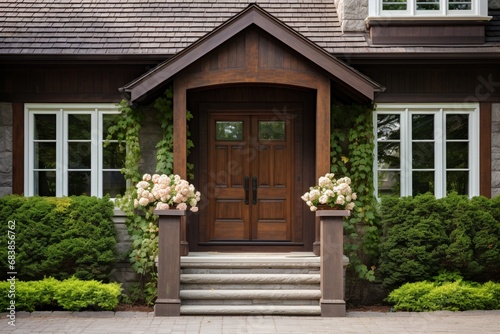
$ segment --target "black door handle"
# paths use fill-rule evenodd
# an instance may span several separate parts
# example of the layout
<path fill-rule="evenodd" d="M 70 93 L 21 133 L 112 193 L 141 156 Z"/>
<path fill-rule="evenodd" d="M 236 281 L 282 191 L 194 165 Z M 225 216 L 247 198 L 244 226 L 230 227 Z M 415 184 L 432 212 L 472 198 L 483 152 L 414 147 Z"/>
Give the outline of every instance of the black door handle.
<path fill-rule="evenodd" d="M 245 198 L 245 204 L 248 205 L 249 203 L 249 177 L 247 176 L 245 176 L 244 181 Z"/>
<path fill-rule="evenodd" d="M 253 177 L 252 180 L 252 193 L 253 195 L 252 204 L 255 205 L 257 204 L 257 177 Z"/>

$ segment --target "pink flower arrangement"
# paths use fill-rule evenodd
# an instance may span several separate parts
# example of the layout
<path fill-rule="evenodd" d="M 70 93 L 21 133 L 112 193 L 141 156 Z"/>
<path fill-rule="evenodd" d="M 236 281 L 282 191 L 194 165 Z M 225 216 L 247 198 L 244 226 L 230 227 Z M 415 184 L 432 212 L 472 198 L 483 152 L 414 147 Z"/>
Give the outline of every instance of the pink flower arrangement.
<path fill-rule="evenodd" d="M 336 179 L 334 173 L 327 173 L 326 175 L 319 178 L 318 181 L 318 185 L 311 187 L 309 192 L 307 192 L 301 197 L 310 208 L 311 211 L 316 211 L 319 205 L 323 205 L 339 209 L 352 210 L 356 204 L 354 202 L 357 198 L 357 194 L 352 192 L 350 185 L 352 180 L 348 177 Z"/>
<path fill-rule="evenodd" d="M 142 180 L 136 184 L 137 191 L 137 195 L 134 201 L 134 208 L 142 207 L 145 208 L 153 207 L 157 210 L 165 210 L 170 209 L 187 210 L 189 204 L 191 212 L 198 212 L 197 204 L 200 200 L 201 195 L 199 191 L 196 191 L 194 186 L 187 181 L 182 179 L 179 175 L 174 175 L 144 174 Z"/>

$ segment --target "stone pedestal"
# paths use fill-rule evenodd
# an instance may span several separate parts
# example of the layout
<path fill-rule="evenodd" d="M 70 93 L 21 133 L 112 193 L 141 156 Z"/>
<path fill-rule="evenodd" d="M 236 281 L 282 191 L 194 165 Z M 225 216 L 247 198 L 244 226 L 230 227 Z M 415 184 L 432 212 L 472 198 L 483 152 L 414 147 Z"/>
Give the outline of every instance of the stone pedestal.
<path fill-rule="evenodd" d="M 321 236 L 320 240 L 321 264 L 321 279 L 320 283 L 322 296 L 320 302 L 322 317 L 342 317 L 346 316 L 346 307 L 344 298 L 343 269 L 343 225 L 342 223 L 343 217 L 351 215 L 349 210 L 317 210 L 316 215 L 320 220 L 320 232 Z"/>
<path fill-rule="evenodd" d="M 181 218 L 185 215 L 185 211 L 179 210 L 155 210 L 155 214 L 159 216 L 159 241 L 158 264 L 158 294 L 154 310 L 156 316 L 180 316 L 180 299 L 179 295 L 180 287 L 180 247 L 181 225 Z"/>

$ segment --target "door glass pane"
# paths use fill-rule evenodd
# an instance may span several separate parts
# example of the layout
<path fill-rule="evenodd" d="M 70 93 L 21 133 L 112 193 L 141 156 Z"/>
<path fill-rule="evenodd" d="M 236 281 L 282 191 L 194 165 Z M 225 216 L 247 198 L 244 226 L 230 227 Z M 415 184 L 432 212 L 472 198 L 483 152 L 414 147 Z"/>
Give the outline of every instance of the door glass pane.
<path fill-rule="evenodd" d="M 33 175 L 34 177 L 34 194 L 41 196 L 56 196 L 56 175 L 55 171 L 34 171 Z"/>
<path fill-rule="evenodd" d="M 34 114 L 34 140 L 56 140 L 56 114 Z"/>
<path fill-rule="evenodd" d="M 449 140 L 468 139 L 469 115 L 465 114 L 447 114 L 446 117 L 446 139 Z"/>
<path fill-rule="evenodd" d="M 259 140 L 285 140 L 285 121 L 259 121 L 259 126 L 258 133 Z"/>
<path fill-rule="evenodd" d="M 439 5 L 440 0 L 417 0 L 416 3 L 416 9 L 419 10 L 439 10 L 440 8 L 440 3 Z"/>
<path fill-rule="evenodd" d="M 400 116 L 392 114 L 378 114 L 377 117 L 377 138 L 380 140 L 400 140 Z"/>
<path fill-rule="evenodd" d="M 469 156 L 468 147 L 468 142 L 447 142 L 446 147 L 446 169 L 468 168 L 468 154 Z"/>
<path fill-rule="evenodd" d="M 412 195 L 415 196 L 419 194 L 423 194 L 429 192 L 434 193 L 434 171 L 414 171 L 412 175 L 413 180 L 412 185 Z"/>
<path fill-rule="evenodd" d="M 382 9 L 385 10 L 406 10 L 407 8 L 407 0 L 383 0 L 382 5 Z"/>
<path fill-rule="evenodd" d="M 111 198 L 115 198 L 119 194 L 121 195 L 125 193 L 126 187 L 126 183 L 124 175 L 119 171 L 105 171 L 102 173 L 103 179 L 103 195 L 109 194 Z"/>
<path fill-rule="evenodd" d="M 446 181 L 446 187 L 447 187 L 446 191 L 448 195 L 451 192 L 456 192 L 460 195 L 468 195 L 469 193 L 468 189 L 469 179 L 469 172 L 465 171 L 447 171 L 446 176 L 447 180 Z"/>
<path fill-rule="evenodd" d="M 91 142 L 69 142 L 68 145 L 68 168 L 73 169 L 77 168 L 79 169 L 81 168 L 86 169 L 91 168 Z"/>
<path fill-rule="evenodd" d="M 122 169 L 125 164 L 125 149 L 121 150 L 119 144 L 115 142 L 111 142 L 104 146 L 103 147 L 103 161 L 102 168 L 107 169 Z"/>
<path fill-rule="evenodd" d="M 378 169 L 400 169 L 400 142 L 380 142 L 377 144 L 378 150 Z"/>
<path fill-rule="evenodd" d="M 414 169 L 421 169 L 434 168 L 434 142 L 412 142 L 412 165 Z"/>
<path fill-rule="evenodd" d="M 118 114 L 103 114 L 102 117 L 102 126 L 103 124 L 102 133 L 102 138 L 106 140 L 109 133 L 109 129 L 110 127 L 115 125 L 118 120 L 118 118 L 122 115 Z M 115 132 L 114 134 L 110 139 L 116 140 L 117 139 L 117 135 Z"/>
<path fill-rule="evenodd" d="M 82 195 L 91 195 L 91 189 L 90 185 L 91 179 L 91 171 L 72 171 L 68 173 L 68 196 L 77 195 L 77 196 Z"/>
<path fill-rule="evenodd" d="M 82 139 L 86 140 L 90 139 L 91 133 L 91 114 L 68 114 L 68 139 L 71 140 L 82 140 Z"/>
<path fill-rule="evenodd" d="M 430 140 L 434 139 L 434 115 L 412 114 L 412 140 Z"/>
<path fill-rule="evenodd" d="M 387 196 L 401 196 L 400 189 L 401 182 L 400 179 L 400 175 L 401 175 L 399 171 L 378 171 L 378 197 Z"/>
<path fill-rule="evenodd" d="M 223 141 L 243 141 L 243 121 L 216 121 L 216 140 Z"/>

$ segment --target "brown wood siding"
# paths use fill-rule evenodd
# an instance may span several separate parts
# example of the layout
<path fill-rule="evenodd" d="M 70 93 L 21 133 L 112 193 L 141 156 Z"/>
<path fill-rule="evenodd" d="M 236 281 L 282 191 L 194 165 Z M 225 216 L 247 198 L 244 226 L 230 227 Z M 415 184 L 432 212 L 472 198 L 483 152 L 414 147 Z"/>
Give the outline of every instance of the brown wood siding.
<path fill-rule="evenodd" d="M 24 65 L 9 65 L 5 64 L 0 66 L 0 102 L 20 102 L 24 103 L 33 102 L 73 102 L 77 103 L 94 102 L 119 102 L 122 98 L 117 89 L 144 73 L 146 69 L 144 65 L 61 65 L 44 64 Z"/>
<path fill-rule="evenodd" d="M 398 45 L 440 45 L 475 44 L 483 44 L 485 41 L 485 29 L 484 25 L 473 26 L 469 25 L 458 25 L 435 26 L 435 25 L 396 26 L 398 25 L 382 26 L 372 26 L 370 29 L 370 36 L 373 44 Z"/>

